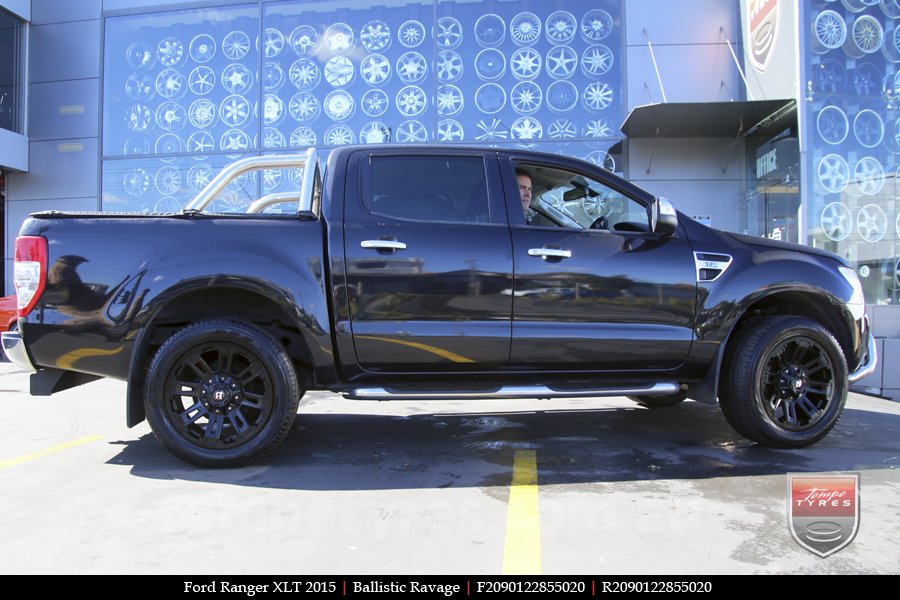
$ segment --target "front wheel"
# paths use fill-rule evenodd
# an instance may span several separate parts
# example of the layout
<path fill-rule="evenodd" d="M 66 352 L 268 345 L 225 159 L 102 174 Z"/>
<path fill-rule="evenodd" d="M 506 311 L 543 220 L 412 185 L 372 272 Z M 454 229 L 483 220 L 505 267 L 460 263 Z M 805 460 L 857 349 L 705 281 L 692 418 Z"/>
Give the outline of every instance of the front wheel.
<path fill-rule="evenodd" d="M 282 346 L 266 332 L 246 323 L 223 320 L 212 320 L 195 323 L 177 332 L 158 350 L 149 367 L 144 397 L 146 415 L 154 434 L 169 451 L 187 462 L 206 467 L 226 467 L 239 465 L 260 456 L 280 443 L 291 427 L 302 395 L 292 362 Z"/>
<path fill-rule="evenodd" d="M 782 316 L 753 321 L 737 334 L 727 350 L 722 375 L 719 400 L 725 417 L 735 430 L 761 445 L 786 448 L 808 446 L 823 438 L 837 423 L 846 401 L 848 386 L 847 364 L 839 345 L 832 335 L 817 322 L 801 317 Z"/>

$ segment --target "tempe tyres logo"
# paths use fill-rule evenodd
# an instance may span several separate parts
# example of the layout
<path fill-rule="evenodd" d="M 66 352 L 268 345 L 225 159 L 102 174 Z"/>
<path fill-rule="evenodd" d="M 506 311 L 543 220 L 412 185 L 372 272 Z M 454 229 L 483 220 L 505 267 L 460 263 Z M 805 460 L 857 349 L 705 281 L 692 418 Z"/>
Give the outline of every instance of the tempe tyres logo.
<path fill-rule="evenodd" d="M 779 19 L 779 0 L 748 0 L 747 4 L 749 31 L 747 38 L 750 42 L 749 47 L 749 54 L 750 62 L 757 71 L 764 72 L 769 64 L 773 54 Z"/>
<path fill-rule="evenodd" d="M 823 558 L 835 553 L 849 544 L 857 534 L 859 521 L 859 474 L 848 475 L 788 475 L 788 519 L 793 537 L 801 546 Z"/>

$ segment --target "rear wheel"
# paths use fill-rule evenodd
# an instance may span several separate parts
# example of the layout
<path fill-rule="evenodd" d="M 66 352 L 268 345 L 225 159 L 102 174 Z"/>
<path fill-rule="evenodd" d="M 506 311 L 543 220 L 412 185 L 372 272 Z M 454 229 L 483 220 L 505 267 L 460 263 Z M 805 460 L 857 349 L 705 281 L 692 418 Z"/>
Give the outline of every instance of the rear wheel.
<path fill-rule="evenodd" d="M 815 321 L 798 317 L 783 316 L 756 320 L 740 331 L 729 345 L 723 370 L 720 388 L 720 404 L 727 420 L 739 433 L 762 445 L 777 447 L 804 447 L 822 439 L 837 423 L 846 401 L 848 383 L 846 362 L 839 345 L 832 335 Z"/>
<path fill-rule="evenodd" d="M 292 362 L 282 346 L 267 333 L 249 324 L 224 320 L 198 322 L 177 332 L 158 350 L 149 367 L 144 403 L 148 421 L 156 436 L 165 447 L 181 459 L 200 466 L 225 467 L 238 465 L 258 457 L 279 444 L 291 427 L 302 394 Z"/>

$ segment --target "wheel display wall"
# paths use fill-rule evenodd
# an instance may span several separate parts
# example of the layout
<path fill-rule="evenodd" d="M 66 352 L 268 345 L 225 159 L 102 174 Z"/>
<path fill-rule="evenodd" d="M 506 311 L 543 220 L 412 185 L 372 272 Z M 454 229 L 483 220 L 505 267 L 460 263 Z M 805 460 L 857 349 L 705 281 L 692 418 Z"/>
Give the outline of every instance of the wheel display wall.
<path fill-rule="evenodd" d="M 900 301 L 892 269 L 900 250 L 900 208 L 897 179 L 900 162 L 900 32 L 900 3 L 890 0 L 865 1 L 857 0 L 805 0 L 801 5 L 801 34 L 809 51 L 802 59 L 806 88 L 806 132 L 809 211 L 808 244 L 833 250 L 855 264 L 865 288 L 867 302 L 874 304 L 894 304 Z"/>
<path fill-rule="evenodd" d="M 530 147 L 582 157 L 611 170 L 622 170 L 621 160 L 607 151 L 622 138 L 618 126 L 624 118 L 622 0 L 573 0 L 564 4 L 500 0 L 489 4 L 436 0 L 375 7 L 361 0 L 339 9 L 329 9 L 328 3 L 272 2 L 107 17 L 104 21 L 103 202 L 104 210 L 175 211 L 189 200 L 211 169 L 197 168 L 200 161 L 215 169 L 241 155 L 360 143 L 465 143 Z M 237 189 L 217 205 L 221 210 L 241 210 L 254 195 L 281 190 L 291 178 L 271 175 L 255 181 L 256 189 Z"/>

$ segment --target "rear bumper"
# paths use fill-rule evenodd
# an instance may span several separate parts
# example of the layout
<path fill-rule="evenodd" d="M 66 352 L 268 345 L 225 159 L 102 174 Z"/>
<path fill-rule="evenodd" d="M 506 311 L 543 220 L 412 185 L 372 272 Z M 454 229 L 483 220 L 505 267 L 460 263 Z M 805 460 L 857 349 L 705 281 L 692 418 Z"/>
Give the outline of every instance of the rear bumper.
<path fill-rule="evenodd" d="M 30 358 L 19 331 L 2 332 L 2 344 L 3 350 L 11 362 L 24 369 L 30 372 L 36 372 L 37 370 Z"/>

